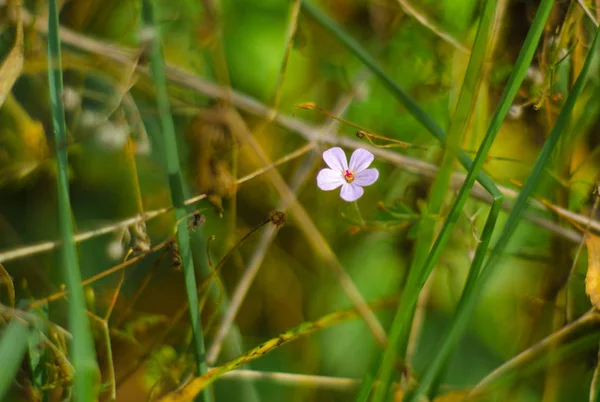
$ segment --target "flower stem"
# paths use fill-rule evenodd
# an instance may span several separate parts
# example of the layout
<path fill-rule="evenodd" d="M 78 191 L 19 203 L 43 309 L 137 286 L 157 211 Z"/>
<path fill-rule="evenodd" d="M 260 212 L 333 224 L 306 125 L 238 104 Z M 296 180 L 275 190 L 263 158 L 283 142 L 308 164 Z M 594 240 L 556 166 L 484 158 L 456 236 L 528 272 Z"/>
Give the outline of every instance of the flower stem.
<path fill-rule="evenodd" d="M 355 200 L 354 202 L 352 202 L 353 205 L 360 222 L 361 226 L 365 226 L 366 223 L 365 222 L 360 211 L 358 204 Z"/>

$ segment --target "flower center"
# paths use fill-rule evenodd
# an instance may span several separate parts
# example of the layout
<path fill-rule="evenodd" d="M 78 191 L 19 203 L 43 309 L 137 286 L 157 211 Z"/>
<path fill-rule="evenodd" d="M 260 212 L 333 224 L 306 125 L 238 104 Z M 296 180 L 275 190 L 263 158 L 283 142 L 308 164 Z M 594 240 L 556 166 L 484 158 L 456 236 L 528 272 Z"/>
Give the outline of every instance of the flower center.
<path fill-rule="evenodd" d="M 345 179 L 348 183 L 352 183 L 354 181 L 355 177 L 353 172 L 349 170 L 345 170 L 343 174 L 343 175 Z"/>

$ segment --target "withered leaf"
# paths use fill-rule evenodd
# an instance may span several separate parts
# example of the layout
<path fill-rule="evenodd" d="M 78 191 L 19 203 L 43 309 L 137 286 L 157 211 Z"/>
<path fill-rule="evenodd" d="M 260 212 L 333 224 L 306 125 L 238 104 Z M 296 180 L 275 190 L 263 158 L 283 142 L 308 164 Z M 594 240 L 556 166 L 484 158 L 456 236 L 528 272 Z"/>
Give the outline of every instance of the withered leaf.
<path fill-rule="evenodd" d="M 588 234 L 585 237 L 586 244 L 588 252 L 588 267 L 585 282 L 586 288 L 586 292 L 590 298 L 591 303 L 596 307 L 600 309 L 600 236 Z"/>
<path fill-rule="evenodd" d="M 14 84 L 20 75 L 23 68 L 24 60 L 23 39 L 24 41 L 23 24 L 20 13 L 21 7 L 21 0 L 16 0 L 9 3 L 10 9 L 16 13 L 16 39 L 13 47 L 0 67 L 0 106 L 3 104 L 8 94 L 11 90 Z"/>
<path fill-rule="evenodd" d="M 8 296 L 9 304 L 10 307 L 14 308 L 15 304 L 15 291 L 13 282 L 11 277 L 1 263 L 0 265 L 0 285 L 6 287 Z"/>

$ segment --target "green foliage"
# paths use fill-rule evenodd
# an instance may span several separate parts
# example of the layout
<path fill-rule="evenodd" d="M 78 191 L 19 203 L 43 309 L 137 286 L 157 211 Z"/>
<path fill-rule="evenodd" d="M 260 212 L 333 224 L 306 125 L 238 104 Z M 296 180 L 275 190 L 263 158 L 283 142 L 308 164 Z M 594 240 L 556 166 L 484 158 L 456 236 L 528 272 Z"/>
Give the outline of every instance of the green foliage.
<path fill-rule="evenodd" d="M 600 368 L 597 362 L 599 313 L 590 309 L 585 273 L 595 254 L 587 249 L 599 233 L 597 183 L 600 171 L 597 29 L 587 2 L 522 2 L 458 0 L 323 1 L 225 0 L 109 0 L 9 1 L 0 12 L 0 303 L 0 399 L 54 401 L 137 400 L 291 401 L 486 400 L 599 400 Z M 324 150 L 340 145 L 348 156 L 357 147 L 372 151 L 379 177 L 355 204 L 343 202 L 338 191 L 321 191 L 316 184 Z"/>
<path fill-rule="evenodd" d="M 55 143 L 57 147 L 58 183 L 58 215 L 60 234 L 62 242 L 62 255 L 61 264 L 64 270 L 64 276 L 69 292 L 69 326 L 73 335 L 73 342 L 71 352 L 71 358 L 75 369 L 74 390 L 76 401 L 83 402 L 96 400 L 98 391 L 98 370 L 93 342 L 84 300 L 83 291 L 80 285 L 81 277 L 74 235 L 69 194 L 68 173 L 68 164 L 66 148 L 67 140 L 63 94 L 63 85 L 58 16 L 56 1 L 51 0 L 49 4 L 48 21 L 48 72 L 49 90 Z M 26 344 L 25 338 L 22 342 Z"/>
<path fill-rule="evenodd" d="M 13 382 L 16 373 L 19 367 L 19 363 L 23 356 L 27 346 L 27 342 L 30 330 L 27 324 L 19 319 L 14 319 L 6 328 L 0 339 L 0 358 L 3 363 L 3 369 L 0 375 L 0 398 L 4 398 Z"/>

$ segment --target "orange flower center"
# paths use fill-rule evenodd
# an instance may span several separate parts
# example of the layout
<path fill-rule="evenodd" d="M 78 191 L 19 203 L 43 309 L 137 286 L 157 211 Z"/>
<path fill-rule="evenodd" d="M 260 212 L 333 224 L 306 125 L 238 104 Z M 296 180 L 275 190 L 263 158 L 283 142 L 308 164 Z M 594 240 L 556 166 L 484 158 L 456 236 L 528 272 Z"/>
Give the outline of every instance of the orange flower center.
<path fill-rule="evenodd" d="M 348 183 L 352 183 L 354 181 L 355 177 L 354 178 L 354 173 L 348 170 L 344 170 L 346 171 L 343 174 L 343 175 L 345 179 Z"/>

